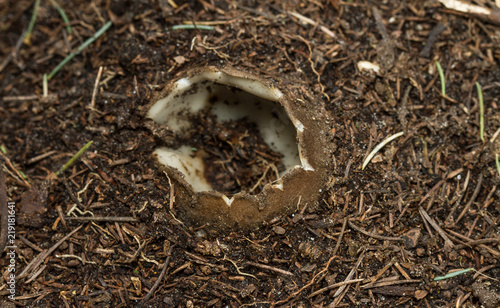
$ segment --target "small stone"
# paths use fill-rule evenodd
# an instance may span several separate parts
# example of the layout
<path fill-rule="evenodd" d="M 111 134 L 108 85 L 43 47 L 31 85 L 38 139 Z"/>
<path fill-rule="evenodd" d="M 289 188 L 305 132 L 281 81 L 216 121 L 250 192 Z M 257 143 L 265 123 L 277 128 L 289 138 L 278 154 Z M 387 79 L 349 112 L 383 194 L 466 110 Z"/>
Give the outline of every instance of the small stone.
<path fill-rule="evenodd" d="M 453 250 L 449 252 L 448 256 L 449 260 L 453 261 L 457 260 L 458 256 L 457 252 Z"/>
<path fill-rule="evenodd" d="M 80 261 L 76 259 L 73 259 L 67 262 L 67 264 L 68 267 L 75 267 L 79 265 L 80 263 Z"/>
<path fill-rule="evenodd" d="M 443 290 L 450 290 L 456 287 L 456 285 L 449 280 L 441 280 L 443 281 L 438 281 L 438 283 L 439 287 Z"/>
<path fill-rule="evenodd" d="M 451 292 L 448 290 L 444 291 L 443 290 L 442 294 L 444 298 L 448 300 L 451 299 Z"/>
<path fill-rule="evenodd" d="M 423 266 L 420 264 L 412 264 L 409 269 L 410 275 L 411 276 L 414 278 L 419 278 L 423 277 L 425 271 Z"/>
<path fill-rule="evenodd" d="M 178 56 L 174 57 L 175 62 L 180 65 L 181 65 L 186 62 L 186 58 L 183 56 Z"/>
<path fill-rule="evenodd" d="M 221 250 L 219 246 L 216 242 L 213 242 L 206 240 L 197 243 L 197 247 L 194 249 L 198 252 L 202 253 L 203 255 L 207 255 L 218 256 L 221 254 Z"/>
<path fill-rule="evenodd" d="M 248 296 L 256 290 L 256 286 L 254 284 L 250 284 L 241 290 L 240 293 L 241 297 L 244 298 Z"/>
<path fill-rule="evenodd" d="M 406 249 L 412 249 L 416 247 L 421 236 L 421 229 L 419 228 L 415 228 L 406 232 L 406 233 L 402 235 Z"/>
<path fill-rule="evenodd" d="M 201 238 L 203 239 L 207 237 L 207 232 L 203 229 L 199 229 L 201 230 L 196 231 L 195 235 L 197 236 L 195 237 Z"/>
<path fill-rule="evenodd" d="M 335 280 L 337 276 L 337 273 L 331 275 L 329 275 L 325 277 L 325 281 L 326 281 L 328 285 L 331 285 L 335 283 L 336 282 Z"/>
<path fill-rule="evenodd" d="M 172 297 L 165 297 L 163 300 L 163 302 L 168 306 L 172 306 L 170 307 L 174 306 L 174 302 Z"/>
<path fill-rule="evenodd" d="M 360 242 L 353 241 L 349 241 L 348 243 L 348 247 L 347 251 L 349 256 L 354 258 L 355 257 L 356 257 L 361 246 L 362 246 Z"/>
<path fill-rule="evenodd" d="M 311 272 L 318 266 L 315 264 L 311 264 L 309 263 L 307 264 L 300 269 L 303 272 Z"/>
<path fill-rule="evenodd" d="M 273 230 L 276 234 L 281 235 L 285 234 L 286 230 L 283 228 L 279 226 L 275 226 L 273 229 Z"/>
<path fill-rule="evenodd" d="M 428 292 L 424 290 L 416 290 L 414 295 L 417 300 L 420 300 L 427 296 Z"/>
<path fill-rule="evenodd" d="M 322 254 L 322 252 L 320 248 L 319 247 L 308 242 L 302 242 L 299 246 L 299 251 L 302 256 L 302 257 L 307 258 L 315 259 L 319 258 Z"/>

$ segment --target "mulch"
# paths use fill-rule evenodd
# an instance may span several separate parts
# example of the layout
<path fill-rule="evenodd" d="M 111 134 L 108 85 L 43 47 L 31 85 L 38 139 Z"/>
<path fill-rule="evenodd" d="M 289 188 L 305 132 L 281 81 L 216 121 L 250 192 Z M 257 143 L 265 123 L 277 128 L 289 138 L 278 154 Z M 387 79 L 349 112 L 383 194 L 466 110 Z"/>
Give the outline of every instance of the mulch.
<path fill-rule="evenodd" d="M 498 225 L 500 218 L 500 109 L 500 30 L 493 1 L 475 1 L 495 13 L 490 16 L 471 15 L 442 5 L 439 1 L 288 1 L 177 0 L 141 1 L 57 1 L 69 17 L 71 34 L 52 1 L 42 0 L 30 40 L 22 40 L 33 11 L 34 1 L 7 1 L 0 9 L 0 165 L 1 247 L 16 245 L 14 258 L 7 247 L 1 257 L 0 306 L 127 307 L 397 307 L 498 307 L 500 303 L 500 239 Z M 315 204 L 298 204 L 296 212 L 265 222 L 256 230 L 214 230 L 188 222 L 178 215 L 168 179 L 151 155 L 155 148 L 166 144 L 144 125 L 144 110 L 153 95 L 185 69 L 205 65 L 228 65 L 253 72 L 300 80 L 313 99 L 322 100 L 331 119 L 333 139 L 332 176 L 321 197 Z M 113 25 L 50 78 L 44 91 L 43 77 L 111 20 Z M 94 142 L 82 157 L 61 174 L 55 173 L 89 141 Z M 404 133 L 381 148 L 363 170 L 363 161 L 384 139 L 400 132 Z M 15 263 L 15 297 L 11 301 L 10 273 L 10 261 Z M 8 207 L 15 203 L 15 223 L 8 224 Z M 484 102 L 479 101 L 476 83 L 481 86 Z M 8 234 L 15 234 L 15 245 L 8 242 Z M 218 177 L 221 186 L 232 178 Z M 219 149 L 224 139 L 210 145 Z M 471 268 L 456 275 L 446 274 Z M 228 191 L 242 188 L 229 185 Z M 246 132 L 236 131 L 236 138 Z M 257 137 L 252 143 L 262 145 Z"/>

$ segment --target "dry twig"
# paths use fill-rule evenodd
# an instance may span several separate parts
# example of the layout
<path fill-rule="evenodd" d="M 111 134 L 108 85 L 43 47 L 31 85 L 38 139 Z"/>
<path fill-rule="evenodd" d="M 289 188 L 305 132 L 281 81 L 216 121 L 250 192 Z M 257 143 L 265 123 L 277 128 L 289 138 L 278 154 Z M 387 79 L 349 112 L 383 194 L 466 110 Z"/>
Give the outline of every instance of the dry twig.
<path fill-rule="evenodd" d="M 451 249 L 454 245 L 453 243 L 446 234 L 439 226 L 435 221 L 436 220 L 432 219 L 422 207 L 419 207 L 419 211 L 423 219 L 427 221 L 439 234 L 445 241 L 445 251 Z"/>
<path fill-rule="evenodd" d="M 475 200 L 478 195 L 481 188 L 483 178 L 483 174 L 481 173 L 480 173 L 476 187 L 471 198 L 459 216 L 456 221 L 455 224 L 459 222 L 467 212 L 470 208 L 472 204 Z"/>
<path fill-rule="evenodd" d="M 350 221 L 348 221 L 350 227 L 361 233 L 370 237 L 372 237 L 381 240 L 401 241 L 403 241 L 403 239 L 399 237 L 388 237 L 375 234 L 368 232 L 357 226 L 355 224 Z"/>
<path fill-rule="evenodd" d="M 175 244 L 170 247 L 170 248 L 168 252 L 168 256 L 165 261 L 163 267 L 163 268 L 158 278 L 153 286 L 139 304 L 141 306 L 145 304 L 151 297 L 154 293 L 160 284 L 168 269 L 173 249 L 176 245 Z"/>
<path fill-rule="evenodd" d="M 340 247 L 340 244 L 342 240 L 343 236 L 345 232 L 346 225 L 348 220 L 348 218 L 346 217 L 343 222 L 342 228 L 336 245 L 333 252 L 333 255 L 334 257 L 337 253 Z"/>
<path fill-rule="evenodd" d="M 273 303 L 277 306 L 283 304 L 287 302 L 298 295 L 299 294 L 304 290 L 309 287 L 313 285 L 318 277 L 322 275 L 328 271 L 331 261 L 336 258 L 335 253 L 333 255 L 328 261 L 324 269 L 322 270 L 313 277 L 310 282 L 303 286 L 302 288 L 295 292 L 290 295 L 287 299 Z M 338 286 L 342 286 L 342 282 L 341 284 L 338 284 Z M 345 228 L 345 223 L 344 226 Z"/>
<path fill-rule="evenodd" d="M 101 67 L 100 65 L 98 72 L 95 83 L 91 101 L 89 109 L 90 109 L 89 118 L 88 117 L 89 123 L 93 123 L 95 118 L 95 102 L 101 76 L 103 69 L 102 65 Z"/>
<path fill-rule="evenodd" d="M 308 298 L 311 298 L 315 296 L 320 294 L 338 287 L 342 288 L 343 287 L 345 288 L 347 285 L 360 282 L 364 280 L 363 278 L 359 278 L 357 279 L 347 280 L 337 283 L 331 285 L 318 290 L 309 295 Z"/>
<path fill-rule="evenodd" d="M 357 262 L 356 264 L 351 270 L 344 281 L 345 282 L 353 281 L 352 280 L 352 278 L 357 270 L 361 263 L 364 258 L 366 250 L 363 250 L 363 251 L 359 257 Z M 334 297 L 336 297 L 340 295 L 346 287 L 346 284 L 345 284 L 341 286 L 340 287 L 333 296 Z"/>
<path fill-rule="evenodd" d="M 254 266 L 259 268 L 272 271 L 285 275 L 290 276 L 294 276 L 294 274 L 288 271 L 284 270 L 274 267 L 257 263 L 253 262 L 245 262 L 246 265 Z"/>
<path fill-rule="evenodd" d="M 300 14 L 295 12 L 290 11 L 287 13 L 297 18 L 301 21 L 305 23 L 310 25 L 315 26 L 320 23 L 318 23 L 311 19 Z M 332 38 L 336 39 L 336 35 L 326 27 L 322 25 L 320 25 L 319 28 L 326 34 Z"/>
<path fill-rule="evenodd" d="M 81 221 L 88 222 L 86 221 L 107 222 L 137 222 L 138 220 L 132 217 L 128 217 L 102 216 L 95 216 L 81 217 L 77 217 L 65 216 L 64 219 L 66 220 Z"/>
<path fill-rule="evenodd" d="M 19 279 L 28 275 L 29 273 L 38 268 L 39 265 L 53 252 L 65 241 L 75 233 L 80 230 L 83 226 L 84 225 L 81 225 L 75 229 L 65 236 L 49 249 L 42 252 L 35 258 L 30 262 L 17 278 Z"/>

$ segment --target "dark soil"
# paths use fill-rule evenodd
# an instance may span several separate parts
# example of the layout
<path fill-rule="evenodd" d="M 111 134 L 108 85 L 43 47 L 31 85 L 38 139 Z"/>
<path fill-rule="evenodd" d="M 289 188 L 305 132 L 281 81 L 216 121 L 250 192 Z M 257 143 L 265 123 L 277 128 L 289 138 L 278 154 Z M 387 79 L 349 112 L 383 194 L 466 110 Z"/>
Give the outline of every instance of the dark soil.
<path fill-rule="evenodd" d="M 500 30 L 498 21 L 481 19 L 443 7 L 438 1 L 256 1 L 208 0 L 200 1 L 57 1 L 67 14 L 73 31 L 69 33 L 56 8 L 48 1 L 42 1 L 30 41 L 22 41 L 33 11 L 33 1 L 0 1 L 0 151 L 3 164 L 0 174 L 0 204 L 5 197 L 15 205 L 15 241 L 1 255 L 0 307 L 28 306 L 33 307 L 327 307 L 498 307 L 500 286 L 500 175 L 494 158 L 500 154 Z M 301 81 L 313 99 L 322 100 L 332 121 L 334 151 L 332 177 L 320 200 L 313 204 L 299 204 L 296 213 L 266 222 L 257 230 L 214 232 L 178 217 L 169 181 L 152 157 L 153 149 L 166 142 L 144 125 L 144 112 L 152 96 L 183 70 L 198 65 L 229 65 L 258 74 L 265 73 Z M 68 55 L 110 20 L 114 25 L 48 80 L 48 93 L 44 94 L 42 76 L 49 73 Z M 235 139 L 260 144 L 250 129 L 246 138 L 244 130 L 211 141 L 219 150 Z M 366 155 L 386 138 L 400 132 L 405 133 L 382 148 L 365 169 L 361 168 Z M 59 176 L 53 175 L 90 140 L 93 146 L 77 162 Z M 482 86 L 484 98 L 484 142 L 481 137 L 480 108 L 475 82 Z M 8 212 L 2 212 L 0 248 L 8 237 Z M 188 22 L 213 26 L 213 30 L 170 28 Z M 436 60 L 443 67 L 447 95 L 442 95 Z M 379 72 L 360 70 L 360 60 L 379 64 Z M 451 278 L 434 281 L 450 272 L 470 268 L 474 269 Z M 228 186 L 229 176 L 214 180 L 230 192 L 239 187 Z M 94 99 L 93 94 L 99 68 L 103 67 Z M 15 289 L 10 282 L 10 269 L 15 268 Z M 486 6 L 494 7 L 494 1 L 475 1 Z M 313 20 L 305 24 L 300 15 Z M 16 299 L 7 299 L 13 291 Z"/>
<path fill-rule="evenodd" d="M 282 154 L 272 151 L 262 138 L 256 125 L 246 119 L 218 122 L 215 116 L 208 114 L 191 119 L 191 123 L 196 123 L 180 142 L 184 145 L 189 145 L 193 147 L 193 155 L 202 155 L 203 160 L 206 167 L 204 176 L 214 189 L 230 196 L 241 191 L 247 191 L 257 195 L 265 185 L 275 180 L 280 176 L 276 173 L 284 170 L 281 160 Z"/>

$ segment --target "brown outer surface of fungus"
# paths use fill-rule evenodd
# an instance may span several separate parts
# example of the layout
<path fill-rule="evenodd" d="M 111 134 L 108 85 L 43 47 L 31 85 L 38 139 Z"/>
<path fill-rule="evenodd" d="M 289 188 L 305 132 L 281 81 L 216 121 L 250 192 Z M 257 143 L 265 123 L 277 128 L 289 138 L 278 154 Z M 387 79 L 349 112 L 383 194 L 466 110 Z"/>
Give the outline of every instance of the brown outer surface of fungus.
<path fill-rule="evenodd" d="M 216 191 L 206 191 L 196 192 L 191 185 L 184 179 L 184 175 L 175 168 L 160 164 L 170 177 L 175 188 L 175 208 L 182 220 L 217 229 L 246 229 L 255 228 L 280 215 L 290 214 L 305 205 L 317 202 L 331 175 L 331 169 L 330 164 L 333 150 L 331 144 L 331 131 L 327 114 L 319 98 L 312 101 L 308 98 L 315 98 L 311 93 L 303 93 L 303 88 L 298 81 L 271 76 L 258 76 L 230 67 L 218 68 L 210 66 L 188 70 L 172 81 L 161 91 L 154 95 L 146 111 L 160 99 L 166 97 L 172 90 L 177 80 L 208 71 L 218 71 L 235 77 L 256 80 L 271 88 L 278 88 L 284 94 L 276 103 L 281 105 L 290 119 L 295 118 L 303 124 L 304 128 L 302 133 L 297 132 L 297 144 L 300 148 L 301 155 L 307 158 L 309 165 L 313 167 L 315 171 L 309 171 L 295 167 L 280 178 L 284 189 L 275 188 L 272 184 L 267 184 L 261 192 L 255 195 L 244 192 L 238 193 L 232 196 L 233 200 L 229 207 L 223 199 L 224 195 Z M 161 126 L 149 119 L 145 126 L 158 130 Z"/>

